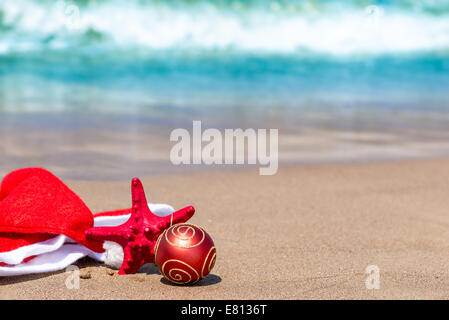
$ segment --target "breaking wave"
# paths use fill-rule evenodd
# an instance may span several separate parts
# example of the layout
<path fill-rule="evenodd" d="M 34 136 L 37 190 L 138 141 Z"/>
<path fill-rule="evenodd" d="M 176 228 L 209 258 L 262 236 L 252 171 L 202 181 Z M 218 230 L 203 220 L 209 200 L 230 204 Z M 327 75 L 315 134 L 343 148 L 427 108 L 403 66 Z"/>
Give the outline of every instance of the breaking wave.
<path fill-rule="evenodd" d="M 344 5 L 329 1 L 198 1 L 116 1 L 112 0 L 82 1 L 8 0 L 0 3 L 0 54 L 12 54 L 17 52 L 56 51 L 66 50 L 125 51 L 143 50 L 151 52 L 165 50 L 192 51 L 219 53 L 238 52 L 262 54 L 303 54 L 309 52 L 336 55 L 377 54 L 411 52 L 449 52 L 449 1 L 402 1 L 399 6 L 396 1 L 347 1 Z"/>

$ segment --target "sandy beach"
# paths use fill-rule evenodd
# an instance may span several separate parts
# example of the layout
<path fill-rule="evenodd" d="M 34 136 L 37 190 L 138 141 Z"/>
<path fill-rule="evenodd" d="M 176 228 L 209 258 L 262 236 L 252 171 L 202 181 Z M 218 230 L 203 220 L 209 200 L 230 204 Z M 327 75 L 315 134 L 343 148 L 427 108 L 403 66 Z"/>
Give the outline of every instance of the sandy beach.
<path fill-rule="evenodd" d="M 258 176 L 258 170 L 159 176 L 142 179 L 150 202 L 170 203 L 176 209 L 190 204 L 196 206 L 196 213 L 190 221 L 205 228 L 214 239 L 217 249 L 217 263 L 211 274 L 196 285 L 187 287 L 171 285 L 164 281 L 154 265 L 146 265 L 135 275 L 119 276 L 116 271 L 86 258 L 77 263 L 83 276 L 79 289 L 68 290 L 64 284 L 68 274 L 61 272 L 5 278 L 0 278 L 0 298 L 7 299 L 391 299 L 449 299 L 449 160 L 409 160 L 404 161 L 357 164 L 282 166 L 275 176 Z M 94 212 L 130 206 L 129 180 L 117 182 L 65 181 L 81 197 Z M 364 272 L 369 265 L 376 265 L 380 271 L 380 289 L 368 290 L 364 282 L 369 275 Z"/>

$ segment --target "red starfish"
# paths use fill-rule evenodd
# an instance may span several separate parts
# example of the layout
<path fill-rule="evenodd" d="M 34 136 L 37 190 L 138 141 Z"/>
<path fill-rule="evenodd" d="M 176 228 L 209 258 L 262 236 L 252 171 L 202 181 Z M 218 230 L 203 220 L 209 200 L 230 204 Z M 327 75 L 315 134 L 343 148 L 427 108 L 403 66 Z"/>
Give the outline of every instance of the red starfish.
<path fill-rule="evenodd" d="M 169 216 L 161 217 L 154 215 L 150 210 L 148 206 L 144 190 L 141 182 L 138 178 L 134 178 L 131 185 L 132 197 L 132 208 L 131 215 L 127 222 L 121 225 L 112 227 L 95 227 L 85 230 L 86 238 L 99 241 L 113 241 L 121 245 L 124 251 L 124 259 L 118 274 L 135 274 L 141 266 L 147 263 L 154 263 L 154 247 L 159 236 L 162 232 L 173 224 L 185 222 L 193 216 L 195 210 L 193 206 L 189 206 L 175 212 Z"/>

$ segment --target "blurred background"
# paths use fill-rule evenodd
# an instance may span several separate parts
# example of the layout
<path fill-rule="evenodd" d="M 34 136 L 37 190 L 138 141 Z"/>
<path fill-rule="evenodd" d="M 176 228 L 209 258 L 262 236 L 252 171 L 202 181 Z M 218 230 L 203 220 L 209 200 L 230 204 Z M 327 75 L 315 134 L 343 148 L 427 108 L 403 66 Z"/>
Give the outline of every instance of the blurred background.
<path fill-rule="evenodd" d="M 44 166 L 64 177 L 76 179 L 127 179 L 131 175 L 146 175 L 212 169 L 206 165 L 177 167 L 169 162 L 169 131 L 180 127 L 191 129 L 192 120 L 203 120 L 203 127 L 226 128 L 278 128 L 280 136 L 280 164 L 400 159 L 449 156 L 449 0 L 423 0 L 382 1 L 272 0 L 181 0 L 167 1 L 145 0 L 94 0 L 62 1 L 40 0 L 1 0 L 0 5 L 0 175 L 23 166 Z"/>

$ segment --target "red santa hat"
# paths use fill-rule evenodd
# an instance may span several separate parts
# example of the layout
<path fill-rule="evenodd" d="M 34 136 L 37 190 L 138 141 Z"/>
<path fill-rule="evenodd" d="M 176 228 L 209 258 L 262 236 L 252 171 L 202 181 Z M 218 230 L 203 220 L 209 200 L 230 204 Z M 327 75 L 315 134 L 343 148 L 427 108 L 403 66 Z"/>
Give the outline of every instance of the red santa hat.
<path fill-rule="evenodd" d="M 127 221 L 130 215 L 131 209 L 126 209 L 93 214 L 80 198 L 59 179 L 47 170 L 39 168 L 28 168 L 15 171 L 7 175 L 3 180 L 0 186 L 0 276 L 8 276 L 61 270 L 86 255 L 97 260 L 116 266 L 120 265 L 122 258 L 121 248 L 115 245 L 86 239 L 84 231 L 94 226 L 112 226 L 119 225 Z M 151 209 L 155 214 L 163 216 L 171 214 L 175 211 L 171 206 L 163 204 L 149 204 Z M 111 249 L 105 252 L 104 247 Z"/>

